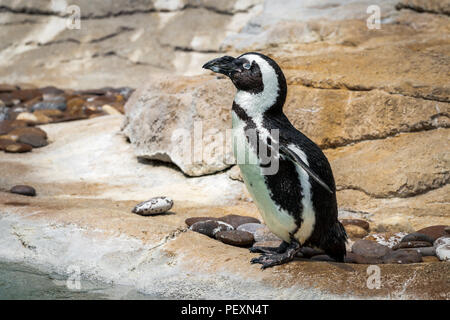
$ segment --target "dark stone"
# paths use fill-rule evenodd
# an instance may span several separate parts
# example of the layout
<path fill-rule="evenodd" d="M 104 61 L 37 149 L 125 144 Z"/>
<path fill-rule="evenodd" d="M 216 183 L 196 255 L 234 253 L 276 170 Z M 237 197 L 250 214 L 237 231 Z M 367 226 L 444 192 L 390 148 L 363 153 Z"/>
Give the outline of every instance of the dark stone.
<path fill-rule="evenodd" d="M 363 256 L 352 252 L 347 252 L 345 257 L 344 260 L 345 263 L 366 264 L 381 264 L 383 263 L 382 258 L 368 257 Z"/>
<path fill-rule="evenodd" d="M 27 196 L 36 196 L 36 191 L 33 187 L 25 185 L 17 185 L 13 187 L 12 187 L 10 191 L 12 193 L 19 194 Z"/>
<path fill-rule="evenodd" d="M 243 224 L 250 223 L 259 223 L 261 222 L 257 219 L 252 217 L 247 216 L 243 216 L 230 214 L 226 216 L 218 218 L 218 220 L 222 221 L 231 225 L 236 229 L 237 228 L 241 225 Z"/>
<path fill-rule="evenodd" d="M 227 224 L 220 221 L 211 220 L 207 220 L 205 221 L 200 221 L 195 223 L 191 225 L 190 229 L 196 232 L 201 233 L 210 237 L 215 237 L 216 232 L 224 231 L 228 231 L 233 230 L 232 226 Z"/>
<path fill-rule="evenodd" d="M 25 121 L 19 120 L 2 120 L 4 121 L 0 121 L 0 135 L 3 135 L 8 133 L 16 128 L 25 127 L 27 126 L 27 123 Z"/>
<path fill-rule="evenodd" d="M 8 134 L 19 136 L 28 134 L 35 135 L 39 136 L 45 139 L 47 139 L 47 133 L 43 130 L 39 128 L 35 127 L 20 127 L 22 128 L 17 128 L 9 132 L 11 133 Z"/>
<path fill-rule="evenodd" d="M 434 239 L 429 236 L 428 235 L 416 232 L 407 235 L 402 238 L 401 242 L 418 241 L 424 241 L 432 243 L 434 242 Z"/>
<path fill-rule="evenodd" d="M 395 250 L 401 249 L 412 248 L 428 247 L 432 246 L 432 242 L 422 241 L 409 241 L 407 242 L 401 242 L 393 247 L 392 249 Z"/>
<path fill-rule="evenodd" d="M 436 226 L 432 226 L 417 230 L 417 233 L 421 233 L 426 235 L 433 239 L 433 242 L 438 238 L 442 236 L 446 235 L 445 228 L 449 226 L 446 225 L 434 225 Z"/>
<path fill-rule="evenodd" d="M 318 255 L 323 255 L 324 253 L 324 251 L 319 249 L 315 249 L 310 247 L 302 247 L 299 252 L 301 253 L 304 258 L 311 258 Z"/>
<path fill-rule="evenodd" d="M 450 226 L 448 226 L 444 228 L 444 232 L 445 231 L 447 235 L 450 235 Z"/>
<path fill-rule="evenodd" d="M 370 258 L 381 258 L 393 250 L 386 246 L 384 246 L 373 241 L 367 240 L 358 240 L 353 244 L 352 248 L 352 252 L 365 257 Z"/>
<path fill-rule="evenodd" d="M 42 94 L 57 95 L 63 95 L 64 93 L 64 91 L 53 86 L 48 86 L 46 87 L 40 88 L 39 90 Z"/>
<path fill-rule="evenodd" d="M 0 85 L 0 91 L 1 93 L 6 92 L 11 92 L 17 90 L 17 87 L 16 86 L 2 83 Z"/>
<path fill-rule="evenodd" d="M 387 264 L 400 264 L 417 263 L 422 262 L 422 255 L 419 253 L 415 251 L 411 250 L 407 250 L 399 249 L 401 250 L 396 250 L 388 253 L 387 255 L 383 257 L 383 262 Z"/>
<path fill-rule="evenodd" d="M 32 146 L 27 144 L 19 143 L 15 142 L 10 144 L 9 144 L 5 147 L 4 151 L 12 153 L 23 153 L 28 152 L 32 150 Z"/>
<path fill-rule="evenodd" d="M 19 137 L 18 142 L 30 145 L 35 148 L 43 147 L 44 146 L 48 145 L 47 139 L 46 139 L 39 135 L 35 134 L 24 134 L 20 136 Z"/>
<path fill-rule="evenodd" d="M 23 102 L 34 99 L 34 98 L 38 97 L 42 97 L 42 93 L 39 90 L 35 89 L 27 89 L 23 90 L 17 90 L 12 92 L 11 95 L 12 99 L 17 99 Z"/>
<path fill-rule="evenodd" d="M 331 262 L 335 262 L 337 261 L 327 255 L 323 254 L 319 255 L 317 255 L 312 257 L 311 260 L 314 261 L 322 261 Z"/>
<path fill-rule="evenodd" d="M 222 242 L 230 245 L 244 247 L 248 247 L 252 245 L 254 241 L 254 238 L 252 234 L 248 232 L 244 231 L 236 230 L 232 230 L 228 231 L 225 231 L 217 232 L 215 236 L 216 238 Z"/>
<path fill-rule="evenodd" d="M 343 226 L 350 225 L 355 225 L 360 227 L 368 231 L 370 227 L 368 222 L 364 220 L 358 219 L 342 219 L 341 222 Z"/>
<path fill-rule="evenodd" d="M 5 150 L 8 145 L 14 143 L 15 143 L 15 142 L 11 140 L 5 139 L 0 138 L 0 150 Z"/>
<path fill-rule="evenodd" d="M 430 246 L 432 247 L 427 247 L 415 248 L 401 249 L 404 250 L 408 250 L 418 252 L 422 257 L 427 256 L 435 256 L 436 254 L 436 252 L 435 247 L 434 247 Z"/>
<path fill-rule="evenodd" d="M 216 221 L 217 219 L 218 218 L 210 217 L 191 217 L 186 219 L 185 222 L 189 227 L 193 225 L 193 224 L 197 222 L 211 220 Z"/>

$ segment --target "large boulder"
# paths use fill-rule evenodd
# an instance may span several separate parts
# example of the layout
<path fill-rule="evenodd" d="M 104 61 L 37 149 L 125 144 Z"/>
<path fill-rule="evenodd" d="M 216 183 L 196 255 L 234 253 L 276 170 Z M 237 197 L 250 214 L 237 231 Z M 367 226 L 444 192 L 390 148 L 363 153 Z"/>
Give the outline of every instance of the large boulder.
<path fill-rule="evenodd" d="M 133 145 L 136 156 L 149 159 L 175 163 L 188 176 L 197 176 L 214 173 L 226 169 L 235 163 L 230 142 L 231 110 L 234 90 L 230 81 L 223 79 L 202 76 L 196 77 L 168 76 L 161 79 L 153 79 L 145 86 L 135 92 L 125 106 L 126 117 L 123 127 L 123 131 Z"/>

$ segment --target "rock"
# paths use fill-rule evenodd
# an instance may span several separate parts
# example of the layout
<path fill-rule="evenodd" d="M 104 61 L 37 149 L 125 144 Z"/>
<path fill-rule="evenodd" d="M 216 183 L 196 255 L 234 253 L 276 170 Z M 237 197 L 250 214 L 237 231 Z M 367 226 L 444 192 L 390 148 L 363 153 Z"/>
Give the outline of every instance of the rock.
<path fill-rule="evenodd" d="M 197 222 L 211 220 L 217 220 L 217 218 L 211 217 L 191 217 L 186 219 L 185 222 L 189 227 L 192 225 Z"/>
<path fill-rule="evenodd" d="M 43 147 L 47 145 L 48 145 L 48 140 L 39 135 L 33 134 L 24 134 L 20 136 L 19 137 L 18 142 L 30 145 L 35 148 Z"/>
<path fill-rule="evenodd" d="M 367 264 L 382 264 L 383 262 L 381 257 L 368 257 L 364 256 L 351 252 L 347 251 L 344 261 L 346 263 Z"/>
<path fill-rule="evenodd" d="M 352 252 L 365 257 L 372 258 L 381 258 L 393 250 L 388 247 L 380 244 L 379 244 L 373 241 L 367 240 L 358 240 L 353 244 L 352 248 Z"/>
<path fill-rule="evenodd" d="M 12 143 L 14 143 L 14 141 L 9 139 L 0 138 L 0 150 L 5 150 L 8 145 Z"/>
<path fill-rule="evenodd" d="M 67 101 L 67 112 L 71 115 L 82 115 L 83 113 L 83 108 L 86 104 L 87 102 L 83 99 L 79 97 L 75 97 Z"/>
<path fill-rule="evenodd" d="M 242 178 L 240 170 L 238 166 L 236 165 L 232 167 L 227 173 L 230 178 L 230 179 L 239 181 L 243 182 L 243 178 Z"/>
<path fill-rule="evenodd" d="M 51 100 L 49 101 L 45 101 L 39 102 L 32 106 L 31 111 L 33 112 L 37 110 L 52 109 L 63 111 L 65 111 L 67 106 L 65 101 L 61 101 L 57 100 L 55 101 Z"/>
<path fill-rule="evenodd" d="M 369 231 L 369 222 L 359 219 L 342 219 L 341 222 L 344 226 L 344 227 L 347 225 L 355 225 L 360 227 L 367 231 Z"/>
<path fill-rule="evenodd" d="M 407 9 L 411 9 L 418 12 L 426 12 L 438 14 L 450 15 L 450 5 L 448 1 L 434 0 L 400 0 L 396 5 L 396 9 L 399 10 L 406 8 Z"/>
<path fill-rule="evenodd" d="M 280 246 L 282 242 L 281 240 L 276 240 L 278 241 L 269 241 L 255 242 L 253 245 L 253 247 L 265 247 L 276 248 Z"/>
<path fill-rule="evenodd" d="M 221 231 L 230 231 L 235 229 L 230 225 L 226 223 L 221 221 L 211 220 L 207 220 L 205 221 L 200 221 L 193 224 L 190 227 L 191 230 L 196 232 L 201 233 L 210 237 L 215 237 L 216 233 L 220 232 Z"/>
<path fill-rule="evenodd" d="M 22 90 L 16 90 L 11 93 L 12 97 L 12 99 L 17 99 L 23 102 L 34 99 L 34 98 L 38 97 L 42 97 L 42 93 L 39 90 L 35 89 L 26 89 Z"/>
<path fill-rule="evenodd" d="M 345 225 L 344 227 L 348 236 L 352 239 L 357 238 L 362 238 L 368 235 L 368 233 L 366 230 L 359 226 L 351 224 L 347 224 L 349 225 Z"/>
<path fill-rule="evenodd" d="M 401 240 L 401 239 L 407 234 L 403 232 L 395 233 L 391 232 L 388 232 L 384 233 L 377 233 L 371 234 L 364 238 L 364 240 L 368 240 L 376 242 L 384 246 L 391 248 L 398 244 Z"/>
<path fill-rule="evenodd" d="M 4 104 L 2 100 L 0 100 L 0 121 L 7 120 L 8 120 L 9 116 L 9 108 Z"/>
<path fill-rule="evenodd" d="M 450 244 L 444 244 L 442 245 L 441 245 L 436 248 L 436 256 L 442 261 L 450 261 Z"/>
<path fill-rule="evenodd" d="M 133 208 L 132 212 L 141 215 L 146 215 L 144 216 L 158 214 L 167 212 L 168 211 L 172 208 L 173 204 L 173 200 L 167 197 L 155 197 L 148 200 L 140 203 Z"/>
<path fill-rule="evenodd" d="M 4 151 L 12 153 L 23 153 L 28 152 L 32 150 L 32 146 L 27 144 L 19 143 L 15 142 L 17 143 L 12 143 L 7 145 L 4 150 Z"/>
<path fill-rule="evenodd" d="M 303 257 L 307 258 L 311 258 L 318 255 L 324 255 L 324 251 L 320 249 L 317 249 L 309 247 L 302 247 L 299 252 L 301 253 Z"/>
<path fill-rule="evenodd" d="M 257 219 L 252 217 L 247 216 L 243 216 L 231 214 L 226 216 L 224 216 L 217 219 L 233 226 L 235 229 L 244 224 L 253 223 L 259 223 L 261 222 Z"/>
<path fill-rule="evenodd" d="M 264 228 L 260 228 L 256 230 L 254 234 L 255 242 L 275 241 L 277 241 L 281 240 L 281 239 L 271 232 L 267 226 L 262 227 Z"/>
<path fill-rule="evenodd" d="M 238 230 L 249 232 L 254 235 L 258 229 L 266 227 L 264 226 L 266 225 L 259 223 L 246 223 L 238 226 L 237 229 Z"/>
<path fill-rule="evenodd" d="M 16 128 L 22 127 L 26 127 L 27 125 L 28 124 L 24 121 L 18 120 L 2 120 L 4 121 L 0 121 L 0 135 L 3 135 L 8 133 Z"/>
<path fill-rule="evenodd" d="M 421 233 L 415 232 L 416 233 L 412 233 L 405 236 L 401 239 L 401 242 L 418 241 L 425 241 L 431 243 L 433 243 L 435 239 L 434 239 L 427 235 Z"/>
<path fill-rule="evenodd" d="M 322 254 L 320 255 L 316 255 L 311 258 L 312 261 L 321 261 L 332 262 L 336 262 L 336 260 L 335 260 L 329 256 L 327 255 Z"/>
<path fill-rule="evenodd" d="M 436 239 L 445 235 L 446 235 L 445 228 L 449 226 L 443 225 L 435 225 L 437 226 L 432 226 L 420 229 L 421 230 L 417 230 L 417 234 L 418 233 L 424 234 L 430 237 L 431 239 L 436 240 Z"/>
<path fill-rule="evenodd" d="M 444 228 L 444 232 L 445 231 L 447 235 L 450 235 L 450 226 L 448 226 Z"/>
<path fill-rule="evenodd" d="M 450 237 L 446 235 L 445 235 L 441 237 L 437 239 L 436 239 L 433 245 L 436 248 L 441 245 L 448 244 L 450 243 Z"/>
<path fill-rule="evenodd" d="M 43 130 L 37 127 L 21 127 L 19 128 L 13 129 L 13 130 L 9 132 L 9 134 L 15 136 L 19 137 L 26 134 L 35 135 L 39 136 L 45 139 L 47 139 L 47 133 Z"/>
<path fill-rule="evenodd" d="M 30 124 L 36 124 L 39 122 L 37 117 L 32 113 L 26 112 L 22 112 L 17 115 L 16 120 L 20 120 Z"/>
<path fill-rule="evenodd" d="M 10 190 L 11 193 L 19 194 L 27 196 L 36 196 L 36 191 L 33 187 L 25 185 L 17 185 L 13 187 Z"/>
<path fill-rule="evenodd" d="M 247 247 L 252 245 L 254 241 L 254 238 L 252 234 L 248 232 L 239 230 L 232 230 L 228 231 L 221 231 L 216 233 L 215 235 L 216 239 L 220 240 L 222 242 L 230 245 L 243 247 Z"/>
<path fill-rule="evenodd" d="M 125 113 L 126 117 L 122 132 L 131 140 L 136 156 L 174 163 L 186 174 L 190 176 L 198 176 L 218 172 L 232 166 L 235 162 L 231 147 L 230 135 L 231 119 L 231 111 L 233 86 L 230 81 L 224 79 L 220 80 L 209 77 L 180 77 L 172 76 L 148 80 L 148 85 L 134 92 L 125 105 Z"/>
<path fill-rule="evenodd" d="M 436 255 L 436 251 L 434 247 L 430 246 L 432 247 L 422 247 L 418 248 L 402 249 L 403 250 L 409 250 L 414 251 L 420 254 L 424 257 L 425 256 L 432 256 Z"/>
<path fill-rule="evenodd" d="M 422 262 L 428 263 L 433 262 L 438 262 L 440 261 L 438 257 L 434 256 L 422 256 Z"/>
<path fill-rule="evenodd" d="M 389 264 L 396 263 L 400 264 L 417 263 L 422 262 L 422 257 L 418 252 L 411 250 L 405 250 L 399 249 L 401 250 L 397 250 L 387 253 L 383 258 L 383 263 Z"/>
<path fill-rule="evenodd" d="M 102 110 L 107 114 L 112 115 L 119 115 L 122 113 L 120 112 L 115 108 L 110 105 L 106 104 L 102 106 Z"/>
<path fill-rule="evenodd" d="M 425 241 L 409 241 L 405 242 L 401 242 L 393 247 L 392 249 L 394 250 L 410 248 L 416 248 L 427 247 L 431 247 L 432 245 L 432 243 Z"/>

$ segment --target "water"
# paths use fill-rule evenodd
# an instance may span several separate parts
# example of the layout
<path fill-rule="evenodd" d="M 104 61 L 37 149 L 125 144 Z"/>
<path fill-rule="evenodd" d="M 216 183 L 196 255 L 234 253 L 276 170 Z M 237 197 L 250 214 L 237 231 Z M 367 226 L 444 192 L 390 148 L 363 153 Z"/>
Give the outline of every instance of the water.
<path fill-rule="evenodd" d="M 107 284 L 97 281 L 82 279 L 80 282 L 80 289 L 70 289 L 67 282 L 67 277 L 56 274 L 47 274 L 36 269 L 16 263 L 6 262 L 0 262 L 0 300 L 11 300 L 20 299 L 33 300 L 40 299 L 44 300 L 55 299 L 85 300 L 124 299 L 159 299 L 163 298 L 143 294 L 130 287 Z"/>

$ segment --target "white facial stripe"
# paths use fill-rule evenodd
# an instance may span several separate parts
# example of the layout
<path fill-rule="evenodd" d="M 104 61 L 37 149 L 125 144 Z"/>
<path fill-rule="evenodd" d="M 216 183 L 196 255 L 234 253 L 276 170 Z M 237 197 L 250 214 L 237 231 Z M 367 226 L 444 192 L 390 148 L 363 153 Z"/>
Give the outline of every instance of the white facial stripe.
<path fill-rule="evenodd" d="M 310 237 L 314 229 L 315 221 L 315 215 L 314 208 L 312 202 L 311 186 L 308 173 L 298 165 L 296 165 L 296 169 L 302 186 L 303 197 L 302 202 L 303 210 L 302 219 L 303 217 L 303 222 L 300 228 L 295 235 L 295 237 L 302 244 Z M 287 147 L 295 152 L 306 165 L 309 165 L 307 157 L 305 153 L 299 148 L 295 144 L 291 144 Z"/>
<path fill-rule="evenodd" d="M 262 118 L 262 114 L 274 104 L 277 98 L 279 88 L 277 75 L 275 71 L 266 60 L 257 55 L 251 54 L 240 56 L 246 59 L 251 63 L 256 62 L 260 69 L 264 86 L 264 90 L 262 92 L 255 94 L 239 90 L 236 94 L 235 99 L 234 99 L 237 104 L 246 111 L 247 115 L 253 119 L 256 123 L 261 121 L 257 121 Z"/>

